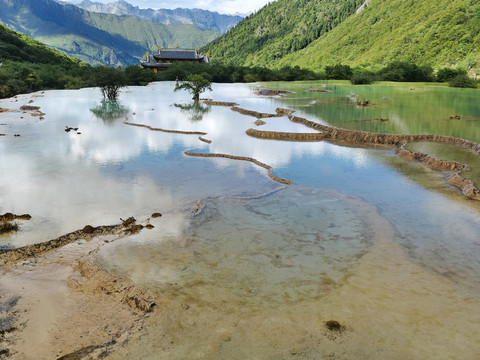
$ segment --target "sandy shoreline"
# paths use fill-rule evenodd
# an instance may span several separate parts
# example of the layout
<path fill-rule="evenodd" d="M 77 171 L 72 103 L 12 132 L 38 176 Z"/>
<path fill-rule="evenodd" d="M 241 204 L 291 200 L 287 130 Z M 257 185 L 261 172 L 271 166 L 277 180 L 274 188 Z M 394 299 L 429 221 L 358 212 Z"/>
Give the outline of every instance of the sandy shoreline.
<path fill-rule="evenodd" d="M 59 358 L 72 359 L 87 355 L 92 356 L 106 355 L 115 345 L 127 340 L 128 336 L 141 328 L 144 320 L 154 310 L 155 304 L 152 296 L 131 284 L 100 269 L 95 262 L 95 256 L 102 245 L 119 240 L 140 230 L 139 224 L 131 221 L 128 225 L 123 224 L 112 226 L 94 228 L 94 232 L 86 233 L 81 230 L 66 236 L 70 241 L 54 247 L 55 241 L 46 242 L 39 253 L 30 252 L 30 256 L 16 256 L 21 250 L 8 250 L 0 254 L 3 258 L 0 281 L 0 314 L 3 326 L 0 341 L 0 358 L 19 359 L 55 359 Z M 78 352 L 78 357 L 63 357 Z"/>

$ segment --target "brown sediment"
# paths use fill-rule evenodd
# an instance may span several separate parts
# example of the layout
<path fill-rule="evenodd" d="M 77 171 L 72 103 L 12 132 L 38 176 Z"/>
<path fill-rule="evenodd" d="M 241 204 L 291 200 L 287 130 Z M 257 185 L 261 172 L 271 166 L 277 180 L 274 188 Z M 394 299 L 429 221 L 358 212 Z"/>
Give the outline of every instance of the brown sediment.
<path fill-rule="evenodd" d="M 293 110 L 282 108 L 276 108 L 276 113 L 281 116 L 291 116 L 295 111 Z"/>
<path fill-rule="evenodd" d="M 210 144 L 212 141 L 204 138 L 200 136 L 199 139 L 200 140 L 206 143 Z"/>
<path fill-rule="evenodd" d="M 68 132 L 72 131 L 72 130 L 76 132 L 77 130 L 78 132 L 78 128 L 74 128 L 72 127 L 66 126 L 64 130 L 64 131 L 68 133 Z"/>
<path fill-rule="evenodd" d="M 268 176 L 275 181 L 284 184 L 292 184 L 293 182 L 275 176 L 272 172 L 272 167 L 257 160 L 253 158 L 249 157 L 237 156 L 225 154 L 205 153 L 197 153 L 185 151 L 185 155 L 191 156 L 204 157 L 213 157 L 226 158 L 230 159 L 237 160 L 249 161 L 255 164 L 268 170 Z"/>
<path fill-rule="evenodd" d="M 74 268 L 74 275 L 69 279 L 68 283 L 69 287 L 73 288 L 85 293 L 95 293 L 102 292 L 114 299 L 117 302 L 126 304 L 132 308 L 138 310 L 145 312 L 152 312 L 156 304 L 153 297 L 146 292 L 141 290 L 119 278 L 101 269 L 90 259 L 78 260 Z"/>
<path fill-rule="evenodd" d="M 40 117 L 42 120 L 45 113 L 44 113 L 41 111 L 39 106 L 29 105 L 24 105 L 19 108 L 22 111 L 28 111 L 32 112 L 29 114 L 34 117 Z"/>
<path fill-rule="evenodd" d="M 40 107 L 39 106 L 27 105 L 22 105 L 20 108 L 20 110 L 25 111 L 39 111 L 40 109 Z"/>
<path fill-rule="evenodd" d="M 454 145 L 459 146 L 472 151 L 480 155 L 480 144 L 465 139 L 442 135 L 426 134 L 395 134 L 375 133 L 343 129 L 320 124 L 297 116 L 289 115 L 290 121 L 302 124 L 315 130 L 320 131 L 315 133 L 298 133 L 267 131 L 252 129 L 246 131 L 247 135 L 262 139 L 269 139 L 291 141 L 312 141 L 331 140 L 344 142 L 355 145 L 364 144 L 375 146 L 382 145 L 398 147 L 397 155 L 408 161 L 417 161 L 431 168 L 439 170 L 457 172 L 446 179 L 450 185 L 457 187 L 466 197 L 471 199 L 480 200 L 480 191 L 475 187 L 471 181 L 460 176 L 458 172 L 469 168 L 467 165 L 456 162 L 438 159 L 432 157 L 427 154 L 412 152 L 403 149 L 403 145 L 409 142 L 427 141 Z"/>
<path fill-rule="evenodd" d="M 402 147 L 397 150 L 397 155 L 403 159 L 408 161 L 412 161 L 419 162 L 426 166 L 435 170 L 449 171 L 453 171 L 457 172 L 470 168 L 466 165 L 458 162 L 438 159 L 434 158 L 427 154 L 419 152 L 413 152 L 405 149 Z"/>
<path fill-rule="evenodd" d="M 453 115 L 455 116 L 450 116 L 449 118 L 450 120 L 454 119 L 458 120 L 462 119 L 463 116 L 461 115 Z"/>
<path fill-rule="evenodd" d="M 19 215 L 8 212 L 0 216 L 0 221 L 12 221 L 16 219 L 23 220 L 29 220 L 31 219 L 31 215 L 29 214 L 25 214 Z"/>
<path fill-rule="evenodd" d="M 141 230 L 140 226 L 135 224 L 135 220 L 132 223 L 125 223 L 118 225 L 103 226 L 93 227 L 87 224 L 84 228 L 59 237 L 55 239 L 44 242 L 13 249 L 0 249 L 0 266 L 9 265 L 49 252 L 74 242 L 80 239 L 84 239 L 88 240 L 96 236 L 114 234 L 119 235 L 123 233 L 134 233 Z"/>
<path fill-rule="evenodd" d="M 263 89 L 260 89 L 254 93 L 257 95 L 272 96 L 281 95 L 289 93 L 293 93 L 292 91 L 282 90 Z"/>
<path fill-rule="evenodd" d="M 196 203 L 197 207 L 197 208 L 195 211 L 196 216 L 197 214 L 201 213 L 205 206 L 206 205 L 202 202 L 198 200 Z"/>
<path fill-rule="evenodd" d="M 286 109 L 281 108 L 277 108 L 275 114 L 266 113 L 262 113 L 255 111 L 242 108 L 235 106 L 230 109 L 234 111 L 241 113 L 241 114 L 256 117 L 257 119 L 264 118 L 268 118 L 286 116 L 292 115 L 291 114 L 295 111 Z"/>
<path fill-rule="evenodd" d="M 225 102 L 219 101 L 207 100 L 203 100 L 202 102 L 207 105 L 220 106 L 227 106 L 231 107 L 233 106 L 237 106 L 238 104 L 234 102 Z"/>
<path fill-rule="evenodd" d="M 152 127 L 148 125 L 142 124 L 133 123 L 125 121 L 124 120 L 124 124 L 132 126 L 143 127 L 148 129 L 152 131 L 158 131 L 168 133 L 173 133 L 191 135 L 205 135 L 208 133 L 202 132 L 188 131 L 172 130 L 157 128 Z"/>
<path fill-rule="evenodd" d="M 95 261 L 95 255 L 104 244 L 117 240 L 128 234 L 128 230 L 136 226 L 136 220 L 130 217 L 120 225 L 94 227 L 88 226 L 81 230 L 66 235 L 58 239 L 69 238 L 75 242 L 59 249 L 48 242 L 43 244 L 48 250 L 26 254 L 34 259 L 18 262 L 19 258 L 4 263 L 12 266 L 0 268 L 2 272 L 0 282 L 6 298 L 21 299 L 18 303 L 13 304 L 7 315 L 11 317 L 8 339 L 0 338 L 7 346 L 5 350 L 15 359 L 33 358 L 50 359 L 82 359 L 89 355 L 95 358 L 103 358 L 116 346 L 126 342 L 131 335 L 141 329 L 145 320 L 156 307 L 154 299 L 149 293 L 136 287 L 129 282 L 102 269 Z M 0 257 L 6 254 L 10 255 L 18 253 L 14 250 L 1 252 Z M 44 286 L 47 282 L 51 286 Z"/>
<path fill-rule="evenodd" d="M 457 173 L 447 176 L 447 183 L 457 188 L 468 198 L 475 200 L 480 200 L 480 190 L 476 188 L 471 180 L 464 178 Z"/>
<path fill-rule="evenodd" d="M 332 90 L 324 89 L 310 89 L 307 91 L 311 92 L 322 93 L 328 93 L 332 92 Z"/>
<path fill-rule="evenodd" d="M 340 332 L 344 330 L 345 328 L 345 326 L 341 325 L 338 321 L 334 320 L 329 320 L 325 322 L 325 326 L 328 330 L 333 331 Z"/>
<path fill-rule="evenodd" d="M 0 266 L 5 265 L 10 265 L 20 261 L 40 255 L 59 248 L 83 238 L 90 237 L 97 235 L 113 234 L 124 227 L 121 225 L 115 225 L 111 226 L 101 226 L 94 228 L 94 231 L 90 232 L 84 232 L 83 229 L 72 232 L 52 240 L 36 244 L 24 246 L 24 247 L 12 249 L 0 249 Z"/>
<path fill-rule="evenodd" d="M 357 101 L 356 100 L 355 105 L 360 106 L 364 106 L 364 107 L 372 105 L 374 105 L 373 103 L 368 100 L 363 100 L 361 101 Z"/>
<path fill-rule="evenodd" d="M 407 142 L 428 141 L 456 145 L 473 151 L 480 155 L 480 144 L 465 139 L 448 136 L 429 134 L 395 134 L 375 133 L 343 129 L 333 127 L 313 122 L 303 118 L 291 115 L 289 118 L 292 122 L 300 123 L 306 126 L 322 132 L 325 139 L 337 140 L 355 143 L 363 143 L 377 145 L 381 145 L 400 146 Z M 271 134 L 270 138 L 274 139 L 275 134 Z"/>
<path fill-rule="evenodd" d="M 262 139 L 273 139 L 277 140 L 298 141 L 319 141 L 324 139 L 325 137 L 323 133 L 296 133 L 286 132 L 266 131 L 254 129 L 250 128 L 251 129 L 246 130 L 246 134 L 250 136 Z"/>
<path fill-rule="evenodd" d="M 96 346 L 89 346 L 57 358 L 57 360 L 80 360 L 88 355 L 89 355 L 94 351 L 102 347 L 104 347 L 104 344 Z"/>
<path fill-rule="evenodd" d="M 258 118 L 267 118 L 276 117 L 280 116 L 277 114 L 261 113 L 256 111 L 244 109 L 239 107 L 237 107 L 235 106 L 230 109 L 233 111 L 235 111 L 240 113 L 244 115 L 250 116 Z"/>
<path fill-rule="evenodd" d="M 8 212 L 0 216 L 0 234 L 3 234 L 15 231 L 18 231 L 19 227 L 19 224 L 13 220 L 29 220 L 31 219 L 31 215 L 27 214 L 18 215 Z"/>
<path fill-rule="evenodd" d="M 0 108 L 0 113 L 7 112 L 14 112 L 15 110 L 10 109 L 6 108 Z"/>
<path fill-rule="evenodd" d="M 266 124 L 266 122 L 260 119 L 259 119 L 255 121 L 255 123 L 258 127 L 259 126 Z"/>

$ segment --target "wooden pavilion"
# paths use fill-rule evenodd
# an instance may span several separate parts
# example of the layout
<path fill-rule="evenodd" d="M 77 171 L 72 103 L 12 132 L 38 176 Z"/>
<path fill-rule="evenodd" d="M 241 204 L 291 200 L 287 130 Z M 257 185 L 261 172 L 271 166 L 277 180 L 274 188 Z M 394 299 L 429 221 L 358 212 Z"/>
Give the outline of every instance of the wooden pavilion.
<path fill-rule="evenodd" d="M 155 72 L 165 70 L 169 67 L 174 63 L 184 62 L 195 63 L 209 63 L 209 59 L 208 55 L 198 53 L 198 49 L 181 49 L 177 48 L 173 49 L 167 48 L 158 48 L 158 54 L 149 54 L 148 52 L 140 62 L 142 67 L 147 68 L 153 69 Z"/>

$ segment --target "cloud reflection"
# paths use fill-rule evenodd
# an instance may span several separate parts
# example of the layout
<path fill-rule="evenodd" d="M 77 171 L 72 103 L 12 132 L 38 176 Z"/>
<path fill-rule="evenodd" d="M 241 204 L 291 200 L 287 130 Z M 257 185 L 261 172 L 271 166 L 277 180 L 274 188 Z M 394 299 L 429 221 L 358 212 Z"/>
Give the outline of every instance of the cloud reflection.
<path fill-rule="evenodd" d="M 247 136 L 244 132 L 251 127 L 255 127 L 254 118 L 236 113 L 225 107 L 208 107 L 201 105 L 201 109 L 188 108 L 188 96 L 173 92 L 173 83 L 166 82 L 146 87 L 134 87 L 122 94 L 121 101 L 125 108 L 131 109 L 130 113 L 118 118 L 167 130 L 196 131 L 207 132 L 206 137 L 212 141 L 209 148 L 196 137 L 189 135 L 172 135 L 124 125 L 120 121 L 107 127 L 89 112 L 87 104 L 94 102 L 98 95 L 93 89 L 74 92 L 69 96 L 62 94 L 62 103 L 58 104 L 58 92 L 49 93 L 41 102 L 41 106 L 50 121 L 59 122 L 68 114 L 77 114 L 70 123 L 80 128 L 81 136 L 69 135 L 69 150 L 73 156 L 102 163 L 116 163 L 128 160 L 139 155 L 143 150 L 168 152 L 172 145 L 177 142 L 187 149 L 192 148 L 202 148 L 210 152 L 252 157 L 275 167 L 285 166 L 295 157 L 300 157 L 304 155 L 329 156 L 351 160 L 355 166 L 363 166 L 368 159 L 367 150 L 347 148 L 323 142 L 287 142 L 255 139 Z M 212 97 L 221 100 L 235 100 L 240 102 L 242 107 L 272 113 L 279 104 L 270 98 L 260 98 L 252 94 L 250 87 L 239 84 L 214 84 Z M 298 132 L 307 132 L 312 131 L 302 125 L 293 123 L 285 117 L 268 119 L 262 129 L 267 130 Z M 201 117 L 202 121 L 192 122 L 191 116 L 196 118 Z M 223 161 L 216 159 L 215 163 L 220 165 Z"/>
<path fill-rule="evenodd" d="M 0 144 L 0 150 L 3 155 L 0 162 L 2 199 L 1 211 L 33 212 L 34 220 L 28 226 L 41 228 L 48 236 L 59 235 L 89 223 L 94 224 L 117 221 L 119 217 L 137 213 L 145 214 L 147 208 L 154 210 L 155 198 L 159 203 L 172 205 L 174 201 L 170 192 L 161 188 L 153 179 L 142 175 L 151 165 L 146 158 L 154 153 L 169 153 L 174 149 L 181 158 L 183 149 L 252 157 L 275 168 L 285 167 L 295 158 L 306 156 L 327 156 L 349 161 L 355 166 L 363 166 L 368 160 L 366 150 L 345 148 L 324 142 L 286 142 L 254 139 L 244 133 L 248 128 L 255 127 L 254 118 L 231 111 L 228 107 L 213 106 L 202 112 L 202 120 L 192 122 L 186 109 L 173 104 L 189 104 L 188 94 L 173 93 L 173 83 L 166 82 L 143 87 L 131 87 L 121 94 L 120 101 L 123 107 L 130 110 L 122 114 L 114 121 L 104 121 L 89 110 L 99 104 L 99 95 L 96 88 L 66 91 L 46 91 L 43 97 L 35 98 L 34 103 L 46 114 L 43 122 L 20 113 L 2 114 L 2 122 L 7 121 L 12 130 L 24 133 L 21 138 L 5 137 Z M 274 99 L 256 97 L 249 85 L 235 84 L 214 84 L 212 98 L 222 101 L 236 101 L 244 108 L 273 113 L 280 104 Z M 246 162 L 215 158 L 208 161 L 214 164 L 221 174 L 234 168 L 239 179 L 251 173 L 252 169 L 266 177 L 265 170 Z M 283 117 L 268 119 L 262 129 L 282 131 L 305 132 L 310 130 Z M 206 132 L 205 138 L 213 141 L 210 145 L 200 141 L 197 135 L 185 135 L 166 133 L 123 124 L 124 120 L 163 129 Z M 116 169 L 128 163 L 135 163 L 136 168 L 128 180 L 117 178 Z M 173 166 L 172 161 L 162 157 L 156 157 L 154 166 Z M 65 132 L 65 127 L 76 127 L 78 131 Z M 30 101 L 30 97 L 26 96 L 17 103 Z M 21 122 L 19 116 L 26 116 Z M 203 164 L 195 159 L 196 164 Z"/>

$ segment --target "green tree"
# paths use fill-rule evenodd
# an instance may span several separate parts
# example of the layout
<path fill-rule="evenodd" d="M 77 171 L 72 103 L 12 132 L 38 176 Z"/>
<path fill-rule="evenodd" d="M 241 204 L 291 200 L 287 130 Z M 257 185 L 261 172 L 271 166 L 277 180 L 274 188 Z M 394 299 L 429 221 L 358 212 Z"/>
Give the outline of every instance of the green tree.
<path fill-rule="evenodd" d="M 183 89 L 189 91 L 193 96 L 193 100 L 198 103 L 200 94 L 206 90 L 211 90 L 211 82 L 203 77 L 202 75 L 198 74 L 191 74 L 186 77 L 186 81 L 182 81 L 176 85 L 174 91 L 183 90 Z"/>
<path fill-rule="evenodd" d="M 36 71 L 31 71 L 26 77 L 25 81 L 30 91 L 36 90 L 40 88 L 41 80 L 39 76 Z"/>
<path fill-rule="evenodd" d="M 450 81 L 454 78 L 459 75 L 467 75 L 467 70 L 463 69 L 443 68 L 438 70 L 436 75 L 438 83 L 439 82 L 448 82 Z"/>
<path fill-rule="evenodd" d="M 118 96 L 121 89 L 126 86 L 127 82 L 124 71 L 110 66 L 98 66 L 92 74 L 95 78 L 95 83 L 100 89 L 104 99 L 115 101 L 118 99 Z"/>
<path fill-rule="evenodd" d="M 149 71 L 142 68 L 138 65 L 129 65 L 124 68 L 124 70 L 127 82 L 130 85 L 145 85 L 151 82 L 156 80 L 156 75 L 153 71 Z"/>
<path fill-rule="evenodd" d="M 330 66 L 326 66 L 325 69 L 326 75 L 328 79 L 343 80 L 348 80 L 352 77 L 353 73 L 352 69 L 349 65 L 335 64 L 337 65 Z"/>
<path fill-rule="evenodd" d="M 394 61 L 386 66 L 386 67 L 380 70 L 377 74 L 381 80 L 387 81 L 410 82 L 429 82 L 434 80 L 433 71 L 432 67 L 428 66 L 420 66 L 416 64 L 402 61 Z"/>
<path fill-rule="evenodd" d="M 465 74 L 460 74 L 455 77 L 449 81 L 449 87 L 468 88 L 477 88 L 477 84 L 475 80 L 470 78 Z"/>
<path fill-rule="evenodd" d="M 368 72 L 359 72 L 353 74 L 350 80 L 352 84 L 357 85 L 368 85 L 373 83 L 373 80 L 374 76 L 372 73 Z"/>

